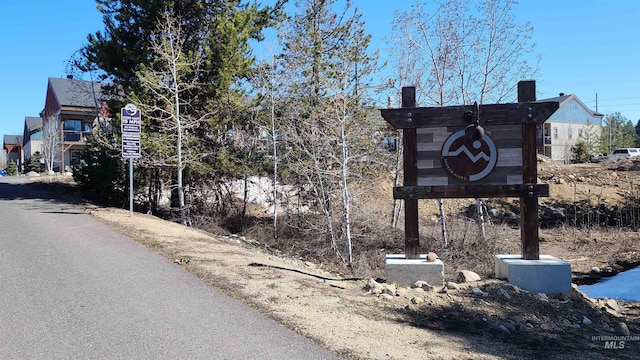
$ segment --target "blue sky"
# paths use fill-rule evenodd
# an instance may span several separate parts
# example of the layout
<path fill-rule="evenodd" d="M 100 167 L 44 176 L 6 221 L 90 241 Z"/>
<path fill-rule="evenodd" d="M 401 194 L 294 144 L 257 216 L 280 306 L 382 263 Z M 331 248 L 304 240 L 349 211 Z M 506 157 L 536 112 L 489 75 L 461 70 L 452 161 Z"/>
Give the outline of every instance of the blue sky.
<path fill-rule="evenodd" d="M 535 28 L 534 37 L 538 52 L 542 54 L 541 73 L 536 79 L 539 99 L 556 96 L 560 92 L 577 95 L 586 105 L 595 110 L 598 93 L 598 111 L 605 114 L 619 112 L 634 123 L 640 118 L 640 20 L 640 0 L 593 0 L 589 1 L 567 0 L 558 1 L 540 0 L 521 0 L 516 9 L 519 21 L 530 21 Z M 44 106 L 47 81 L 48 77 L 66 77 L 66 61 L 85 42 L 87 34 L 102 29 L 101 17 L 92 0 L 0 0 L 0 134 L 22 134 L 25 116 L 37 116 Z M 387 47 L 386 40 L 390 35 L 394 10 L 407 10 L 415 0 L 351 0 L 364 16 L 366 30 L 373 35 L 372 45 L 383 50 Z"/>

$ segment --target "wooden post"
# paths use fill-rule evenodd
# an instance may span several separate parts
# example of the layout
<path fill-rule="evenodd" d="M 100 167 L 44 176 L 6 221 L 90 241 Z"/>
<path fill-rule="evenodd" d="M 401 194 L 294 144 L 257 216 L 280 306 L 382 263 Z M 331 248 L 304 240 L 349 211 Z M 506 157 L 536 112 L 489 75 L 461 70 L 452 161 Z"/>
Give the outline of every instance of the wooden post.
<path fill-rule="evenodd" d="M 537 197 L 532 196 L 520 197 L 520 219 L 522 254 L 522 258 L 526 260 L 539 260 L 539 235 L 538 202 Z M 537 183 L 537 161 L 536 138 L 536 123 L 532 121 L 523 124 L 523 145 L 522 149 L 523 171 L 523 180 L 524 184 L 533 184 Z M 535 81 L 529 80 L 518 82 L 518 102 L 532 102 L 536 100 L 535 87 Z"/>
<path fill-rule="evenodd" d="M 405 199 L 405 259 L 419 259 L 419 255 L 420 251 L 419 246 L 418 206 L 418 199 Z M 404 159 L 403 170 L 404 178 L 403 182 L 404 186 L 417 186 L 417 135 L 416 128 L 403 129 L 403 145 Z M 402 108 L 416 108 L 416 92 L 415 87 L 402 87 Z M 412 118 L 408 113 L 408 118 Z"/>

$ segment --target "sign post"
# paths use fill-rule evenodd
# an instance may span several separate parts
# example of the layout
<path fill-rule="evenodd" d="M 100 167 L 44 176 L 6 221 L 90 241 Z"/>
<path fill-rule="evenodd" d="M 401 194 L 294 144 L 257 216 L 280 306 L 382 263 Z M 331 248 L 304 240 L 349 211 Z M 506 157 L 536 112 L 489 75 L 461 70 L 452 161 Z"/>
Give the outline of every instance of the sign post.
<path fill-rule="evenodd" d="M 133 159 L 141 157 L 140 146 L 141 120 L 141 114 L 139 109 L 133 104 L 127 104 L 125 107 L 121 108 L 121 124 L 122 146 L 122 156 L 129 159 L 129 217 L 133 217 Z"/>

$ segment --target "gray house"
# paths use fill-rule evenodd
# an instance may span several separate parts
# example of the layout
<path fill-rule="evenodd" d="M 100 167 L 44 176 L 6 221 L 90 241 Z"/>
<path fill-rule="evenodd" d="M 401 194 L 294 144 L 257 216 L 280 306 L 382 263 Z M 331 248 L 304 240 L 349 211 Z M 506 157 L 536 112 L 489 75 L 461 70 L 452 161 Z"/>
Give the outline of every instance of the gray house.
<path fill-rule="evenodd" d="M 38 152 L 43 153 L 43 122 L 41 117 L 25 117 L 24 129 L 23 134 L 23 143 L 24 155 L 25 161 L 29 160 L 34 153 Z"/>
<path fill-rule="evenodd" d="M 602 127 L 602 122 L 604 115 L 596 112 L 590 109 L 575 95 L 566 95 L 561 92 L 560 96 L 552 98 L 539 100 L 540 101 L 558 101 L 560 105 L 559 109 L 554 112 L 538 131 L 537 136 L 537 153 L 558 161 L 569 162 L 572 158 L 572 147 L 579 141 L 583 141 L 589 145 L 597 142 L 599 138 Z"/>

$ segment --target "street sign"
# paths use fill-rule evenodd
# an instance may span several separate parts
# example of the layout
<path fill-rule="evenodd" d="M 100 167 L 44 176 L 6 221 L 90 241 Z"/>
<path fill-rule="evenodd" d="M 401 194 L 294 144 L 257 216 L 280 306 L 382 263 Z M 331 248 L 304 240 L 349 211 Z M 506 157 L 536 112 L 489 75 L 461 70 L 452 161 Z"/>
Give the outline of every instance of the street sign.
<path fill-rule="evenodd" d="M 141 130 L 141 114 L 139 109 L 133 104 L 127 104 L 125 107 L 121 108 L 121 123 L 122 145 L 122 152 L 123 158 L 139 158 L 141 154 L 140 134 Z"/>

